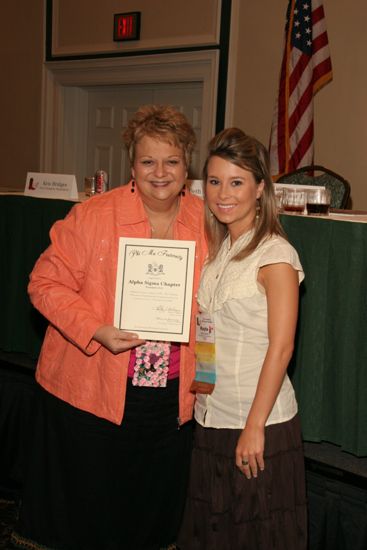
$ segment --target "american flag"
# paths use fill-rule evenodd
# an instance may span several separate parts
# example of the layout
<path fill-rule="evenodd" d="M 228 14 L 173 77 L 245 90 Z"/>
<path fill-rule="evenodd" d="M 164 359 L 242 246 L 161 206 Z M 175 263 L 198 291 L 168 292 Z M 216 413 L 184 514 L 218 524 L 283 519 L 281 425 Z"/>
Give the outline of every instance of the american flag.
<path fill-rule="evenodd" d="M 270 141 L 271 172 L 275 180 L 279 177 L 298 168 L 312 164 L 314 152 L 313 97 L 321 87 L 332 80 L 332 71 L 323 5 L 321 0 L 290 0 L 287 11 L 287 17 L 285 33 L 285 49 L 281 69 L 279 91 L 273 118 Z"/>

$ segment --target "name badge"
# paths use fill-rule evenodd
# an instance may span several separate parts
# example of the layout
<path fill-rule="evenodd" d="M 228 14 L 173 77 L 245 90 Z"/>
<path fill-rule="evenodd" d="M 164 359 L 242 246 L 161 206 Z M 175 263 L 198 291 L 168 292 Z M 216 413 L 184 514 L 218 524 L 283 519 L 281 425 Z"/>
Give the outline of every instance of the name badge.
<path fill-rule="evenodd" d="M 210 384 L 215 384 L 216 378 L 215 349 L 215 331 L 214 322 L 210 315 L 203 313 L 199 313 L 196 318 L 196 342 L 195 346 L 196 364 L 196 369 L 195 380 L 199 382 L 206 382 Z"/>

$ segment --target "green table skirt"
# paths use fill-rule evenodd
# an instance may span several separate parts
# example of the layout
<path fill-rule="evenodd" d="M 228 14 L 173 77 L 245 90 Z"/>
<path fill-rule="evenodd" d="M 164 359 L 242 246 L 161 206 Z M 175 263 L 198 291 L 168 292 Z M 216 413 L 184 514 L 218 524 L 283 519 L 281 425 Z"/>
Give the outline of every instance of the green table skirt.
<path fill-rule="evenodd" d="M 49 199 L 42 199 L 12 195 L 0 195 L 0 245 L 1 257 L 0 280 L 0 350 L 8 354 L 16 354 L 23 355 L 32 360 L 36 360 L 38 356 L 47 324 L 46 320 L 33 308 L 28 298 L 27 289 L 30 274 L 37 259 L 49 244 L 49 231 L 54 222 L 64 217 L 75 203 L 68 201 Z"/>
<path fill-rule="evenodd" d="M 360 223 L 284 215 L 281 220 L 291 242 L 298 251 L 305 273 L 305 279 L 301 286 L 300 309 L 295 351 L 290 370 L 299 405 L 304 439 L 311 441 L 326 441 L 339 445 L 345 450 L 360 456 L 367 456 L 367 224 Z"/>
<path fill-rule="evenodd" d="M 283 215 L 281 221 L 290 241 L 298 251 L 306 276 L 300 290 L 300 310 L 295 350 L 289 371 L 297 394 L 304 439 L 310 441 L 329 441 L 358 456 L 367 456 L 367 224 Z M 74 203 L 68 201 L 39 199 L 20 196 L 0 195 L 0 248 L 1 252 L 0 289 L 0 352 L 21 354 L 33 360 L 37 360 L 46 326 L 46 320 L 32 308 L 27 295 L 28 276 L 38 256 L 49 244 L 48 232 L 52 224 L 66 215 Z"/>

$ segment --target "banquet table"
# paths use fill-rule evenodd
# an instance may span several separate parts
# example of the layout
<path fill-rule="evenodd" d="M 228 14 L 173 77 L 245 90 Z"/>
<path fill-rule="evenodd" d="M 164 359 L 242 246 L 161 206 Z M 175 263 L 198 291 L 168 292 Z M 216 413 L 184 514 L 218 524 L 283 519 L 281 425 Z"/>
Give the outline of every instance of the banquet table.
<path fill-rule="evenodd" d="M 345 216 L 341 215 L 324 218 L 302 216 L 282 215 L 281 221 L 290 241 L 298 251 L 305 273 L 305 279 L 300 288 L 300 308 L 294 355 L 290 367 L 290 372 L 297 396 L 302 423 L 303 438 L 307 441 L 327 441 L 340 446 L 344 450 L 359 456 L 367 456 L 367 227 L 367 216 Z"/>
<path fill-rule="evenodd" d="M 64 217 L 75 203 L 71 201 L 48 199 L 43 199 L 13 194 L 0 194 L 0 245 L 1 259 L 0 282 L 0 350 L 11 357 L 31 365 L 37 360 L 47 323 L 43 317 L 32 307 L 27 294 L 27 287 L 30 273 L 37 259 L 41 253 L 49 245 L 49 229 L 55 221 Z"/>
<path fill-rule="evenodd" d="M 367 226 L 367 217 L 337 215 L 323 218 L 283 214 L 281 221 L 290 241 L 298 251 L 306 275 L 300 290 L 300 307 L 295 349 L 289 371 L 296 391 L 301 418 L 304 440 L 312 442 L 327 441 L 357 456 L 367 456 Z M 74 203 L 69 201 L 0 194 L 0 248 L 2 257 L 0 276 L 0 356 L 26 358 L 34 367 L 39 353 L 46 325 L 45 319 L 31 307 L 27 294 L 28 277 L 37 258 L 49 243 L 48 233 L 52 224 L 66 215 Z"/>

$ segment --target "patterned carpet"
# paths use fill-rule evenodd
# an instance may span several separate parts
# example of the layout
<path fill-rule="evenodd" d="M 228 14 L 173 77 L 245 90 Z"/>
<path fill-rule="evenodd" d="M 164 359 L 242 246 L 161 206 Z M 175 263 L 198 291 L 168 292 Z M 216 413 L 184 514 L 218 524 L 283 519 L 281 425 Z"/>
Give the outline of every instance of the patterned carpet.
<path fill-rule="evenodd" d="M 17 517 L 17 507 L 15 502 L 11 500 L 0 498 L 0 550 L 9 550 L 13 548 L 10 542 L 10 536 Z"/>

